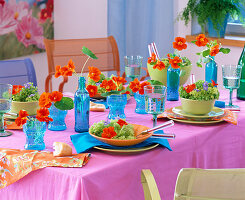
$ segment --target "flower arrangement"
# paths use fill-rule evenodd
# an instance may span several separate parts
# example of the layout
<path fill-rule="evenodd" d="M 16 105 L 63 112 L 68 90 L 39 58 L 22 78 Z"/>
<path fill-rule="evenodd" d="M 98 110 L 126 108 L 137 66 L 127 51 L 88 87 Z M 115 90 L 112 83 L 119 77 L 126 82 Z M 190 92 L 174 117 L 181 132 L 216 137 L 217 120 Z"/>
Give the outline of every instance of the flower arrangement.
<path fill-rule="evenodd" d="M 135 139 L 134 130 L 133 126 L 125 121 L 121 119 L 117 119 L 115 120 L 111 120 L 109 124 L 108 124 L 103 121 L 101 121 L 92 125 L 89 130 L 90 133 L 103 138 L 114 139 L 126 140 L 131 139 Z"/>
<path fill-rule="evenodd" d="M 186 87 L 181 86 L 179 89 L 179 93 L 181 98 L 196 100 L 203 100 L 207 101 L 217 99 L 219 98 L 219 92 L 216 86 L 219 85 L 212 81 L 212 84 L 202 80 L 200 80 L 195 83 L 185 86 Z"/>
<path fill-rule="evenodd" d="M 199 54 L 199 59 L 197 63 L 196 63 L 198 67 L 202 67 L 202 64 L 200 63 L 207 63 L 211 60 L 215 60 L 214 59 L 213 57 L 217 55 L 220 51 L 221 52 L 224 54 L 228 54 L 230 51 L 230 49 L 228 48 L 222 48 L 221 43 L 219 44 L 218 45 L 217 40 L 211 41 L 208 40 L 204 34 L 200 34 L 195 38 L 197 39 L 191 42 L 195 44 L 199 47 L 205 47 L 200 53 L 196 53 L 198 56 Z"/>
<path fill-rule="evenodd" d="M 0 56 L 0 60 L 27 55 L 35 53 L 43 52 L 45 48 L 43 40 L 44 37 L 52 40 L 54 34 L 53 29 L 53 21 L 52 17 L 53 13 L 53 0 L 39 1 L 38 2 L 32 1 L 32 3 L 28 3 L 27 1 L 23 1 L 9 0 L 10 1 L 1 0 L 0 3 L 0 39 L 1 47 Z"/>
<path fill-rule="evenodd" d="M 12 94 L 12 99 L 13 101 L 24 102 L 32 102 L 37 101 L 39 100 L 39 96 L 37 87 L 33 86 L 33 83 L 29 82 L 25 84 L 23 85 L 25 86 L 17 85 L 13 85 Z"/>

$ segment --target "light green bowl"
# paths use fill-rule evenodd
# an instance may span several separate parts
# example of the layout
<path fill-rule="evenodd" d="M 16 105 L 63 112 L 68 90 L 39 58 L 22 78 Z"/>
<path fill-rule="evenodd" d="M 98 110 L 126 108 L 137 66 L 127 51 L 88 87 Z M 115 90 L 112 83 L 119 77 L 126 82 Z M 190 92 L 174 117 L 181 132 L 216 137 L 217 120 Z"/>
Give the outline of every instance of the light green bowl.
<path fill-rule="evenodd" d="M 214 106 L 215 100 L 203 101 L 205 100 L 196 100 L 181 98 L 181 105 L 184 112 L 196 115 L 204 115 L 208 113 L 212 110 Z"/>
<path fill-rule="evenodd" d="M 149 74 L 152 80 L 157 80 L 161 82 L 166 86 L 167 86 L 167 69 L 169 68 L 162 69 L 164 70 L 153 69 L 153 65 L 152 65 L 148 63 L 147 62 L 147 66 Z M 189 78 L 191 73 L 192 65 L 188 65 L 190 66 L 186 66 L 185 69 L 186 72 L 185 75 L 180 77 L 180 86 L 185 84 L 188 79 Z"/>

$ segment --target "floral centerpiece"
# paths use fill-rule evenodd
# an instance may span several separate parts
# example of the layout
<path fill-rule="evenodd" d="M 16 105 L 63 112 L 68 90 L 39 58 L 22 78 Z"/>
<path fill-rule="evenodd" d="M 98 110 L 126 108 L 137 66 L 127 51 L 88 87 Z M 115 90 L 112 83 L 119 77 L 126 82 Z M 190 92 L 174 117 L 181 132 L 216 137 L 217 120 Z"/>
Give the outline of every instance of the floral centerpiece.
<path fill-rule="evenodd" d="M 200 80 L 195 83 L 185 86 L 186 87 L 181 86 L 179 90 L 179 92 L 181 99 L 182 109 L 187 113 L 195 114 L 196 115 L 200 115 L 208 113 L 211 111 L 214 105 L 215 100 L 219 98 L 219 92 L 216 86 L 219 85 L 212 81 L 212 84 L 202 80 Z"/>

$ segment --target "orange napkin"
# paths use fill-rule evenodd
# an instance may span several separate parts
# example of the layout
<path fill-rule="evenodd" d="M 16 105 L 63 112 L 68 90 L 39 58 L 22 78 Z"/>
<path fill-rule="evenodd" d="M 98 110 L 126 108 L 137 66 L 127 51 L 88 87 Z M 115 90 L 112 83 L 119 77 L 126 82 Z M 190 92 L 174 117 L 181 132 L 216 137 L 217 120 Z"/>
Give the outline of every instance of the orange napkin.
<path fill-rule="evenodd" d="M 224 110 L 224 115 L 216 117 L 205 119 L 201 120 L 204 121 L 209 121 L 218 120 L 218 121 L 222 120 L 228 122 L 232 124 L 237 125 L 237 114 L 229 110 L 225 109 Z M 172 108 L 165 110 L 165 112 L 157 116 L 158 119 L 170 117 L 175 119 L 190 120 L 197 121 L 194 119 L 188 118 L 177 114 L 172 111 Z"/>
<path fill-rule="evenodd" d="M 17 129 L 15 130 L 20 129 L 24 128 L 21 126 L 17 126 L 15 122 L 16 121 L 4 120 L 4 123 L 5 129 Z"/>
<path fill-rule="evenodd" d="M 32 171 L 43 168 L 48 167 L 82 167 L 89 161 L 90 155 L 89 153 L 84 153 L 71 156 L 63 157 L 54 157 L 52 152 L 42 151 L 28 150 L 8 149 L 0 148 L 0 189 L 5 187 L 17 181 L 22 178 L 28 174 Z"/>

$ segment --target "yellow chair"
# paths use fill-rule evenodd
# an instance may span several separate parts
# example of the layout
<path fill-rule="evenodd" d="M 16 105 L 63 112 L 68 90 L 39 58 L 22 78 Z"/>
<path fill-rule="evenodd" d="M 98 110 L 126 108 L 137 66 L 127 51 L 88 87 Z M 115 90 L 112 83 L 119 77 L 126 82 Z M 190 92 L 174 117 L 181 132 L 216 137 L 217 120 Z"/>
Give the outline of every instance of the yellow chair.
<path fill-rule="evenodd" d="M 176 200 L 239 200 L 245 200 L 245 169 L 205 169 L 188 168 L 180 170 L 176 184 L 174 198 Z M 161 199 L 153 176 L 150 170 L 142 170 L 141 177 L 141 181 L 143 186 L 145 198 L 147 200 L 157 200 Z"/>

